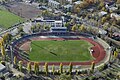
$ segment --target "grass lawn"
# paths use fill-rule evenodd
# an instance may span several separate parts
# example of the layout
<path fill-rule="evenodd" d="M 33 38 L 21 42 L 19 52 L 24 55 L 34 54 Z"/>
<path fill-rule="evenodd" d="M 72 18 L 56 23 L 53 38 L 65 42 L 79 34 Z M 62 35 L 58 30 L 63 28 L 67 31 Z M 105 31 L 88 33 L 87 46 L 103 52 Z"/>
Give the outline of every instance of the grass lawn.
<path fill-rule="evenodd" d="M 8 28 L 17 23 L 25 21 L 24 20 L 24 19 L 14 14 L 9 12 L 6 10 L 0 10 L 0 28 L 2 26 L 4 28 Z"/>
<path fill-rule="evenodd" d="M 43 61 L 52 62 L 52 61 L 56 62 L 57 60 L 57 62 L 72 61 L 70 62 L 75 61 L 86 61 L 95 59 L 91 56 L 91 55 L 89 51 L 89 48 L 93 46 L 93 45 L 86 41 L 82 40 L 70 40 L 66 41 L 32 41 L 31 43 L 31 47 L 32 49 L 30 53 L 29 52 L 29 57 L 31 61 Z"/>

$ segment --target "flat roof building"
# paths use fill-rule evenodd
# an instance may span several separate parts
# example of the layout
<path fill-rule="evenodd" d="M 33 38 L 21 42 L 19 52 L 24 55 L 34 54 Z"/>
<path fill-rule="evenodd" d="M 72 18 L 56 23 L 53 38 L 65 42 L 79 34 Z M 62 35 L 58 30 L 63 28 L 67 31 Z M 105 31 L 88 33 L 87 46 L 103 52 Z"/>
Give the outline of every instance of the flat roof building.
<path fill-rule="evenodd" d="M 63 26 L 63 20 L 46 20 L 42 18 L 36 18 L 34 21 L 35 25 L 36 23 L 40 23 L 40 25 L 43 25 L 50 26 L 50 31 L 53 32 L 66 32 L 67 30 L 67 28 Z"/>
<path fill-rule="evenodd" d="M 120 20 L 120 14 L 112 13 L 111 14 L 111 18 L 115 18 L 116 20 Z"/>
<path fill-rule="evenodd" d="M 34 21 L 36 22 L 34 23 L 40 23 L 40 25 L 46 25 L 52 27 L 63 27 L 63 21 L 61 20 L 45 20 L 40 18 L 36 18 Z"/>
<path fill-rule="evenodd" d="M 6 68 L 3 64 L 0 64 L 0 73 L 3 73 Z"/>
<path fill-rule="evenodd" d="M 67 27 L 51 27 L 50 30 L 52 32 L 67 32 Z"/>
<path fill-rule="evenodd" d="M 48 0 L 48 6 L 52 7 L 53 8 L 59 8 L 60 7 L 60 3 L 56 1 L 52 0 Z"/>

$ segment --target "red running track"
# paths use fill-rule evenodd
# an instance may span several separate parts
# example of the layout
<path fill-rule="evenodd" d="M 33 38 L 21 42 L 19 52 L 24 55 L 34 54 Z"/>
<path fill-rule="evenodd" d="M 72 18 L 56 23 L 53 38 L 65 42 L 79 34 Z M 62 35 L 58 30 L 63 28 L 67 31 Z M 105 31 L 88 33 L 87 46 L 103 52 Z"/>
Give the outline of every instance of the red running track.
<path fill-rule="evenodd" d="M 98 63 L 101 61 L 105 58 L 106 53 L 103 47 L 98 43 L 91 39 L 87 38 L 44 38 L 34 37 L 30 39 L 33 40 L 85 40 L 89 42 L 95 46 L 91 48 L 94 50 L 92 54 L 95 59 L 91 61 L 81 62 L 72 62 L 73 65 L 91 65 L 91 62 L 95 61 L 93 62 Z M 60 65 L 60 63 L 62 63 L 64 65 L 69 65 L 70 63 L 71 62 L 48 62 L 48 65 L 54 65 L 52 64 L 56 65 Z M 24 64 L 27 64 L 29 61 L 23 59 L 23 58 L 17 55 L 16 55 L 18 59 L 23 61 Z M 46 63 L 44 62 L 39 62 L 40 65 L 44 65 Z M 32 63 L 30 64 L 34 64 L 35 63 L 30 61 Z M 27 42 L 26 40 L 25 42 Z M 20 45 L 19 46 L 20 48 Z"/>

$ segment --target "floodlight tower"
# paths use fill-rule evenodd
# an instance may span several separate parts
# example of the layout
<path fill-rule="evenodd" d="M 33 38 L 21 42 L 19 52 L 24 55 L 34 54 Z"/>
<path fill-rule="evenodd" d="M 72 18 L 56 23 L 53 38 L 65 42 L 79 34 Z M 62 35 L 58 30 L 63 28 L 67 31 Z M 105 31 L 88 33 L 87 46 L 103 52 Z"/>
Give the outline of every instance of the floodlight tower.
<path fill-rule="evenodd" d="M 12 45 L 10 45 L 10 49 L 11 59 L 12 65 L 14 65 L 14 62 L 13 51 Z"/>
<path fill-rule="evenodd" d="M 62 18 L 62 27 L 64 27 L 64 16 L 60 17 Z"/>

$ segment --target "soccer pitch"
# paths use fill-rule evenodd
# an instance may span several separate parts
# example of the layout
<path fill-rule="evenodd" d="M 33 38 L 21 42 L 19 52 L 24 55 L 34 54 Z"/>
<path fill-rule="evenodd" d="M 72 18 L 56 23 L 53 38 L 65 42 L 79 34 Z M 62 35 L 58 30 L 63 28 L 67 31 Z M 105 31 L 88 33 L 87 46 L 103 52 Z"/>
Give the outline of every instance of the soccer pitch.
<path fill-rule="evenodd" d="M 67 62 L 82 61 L 89 61 L 94 59 L 91 55 L 89 50 L 91 46 L 92 47 L 93 45 L 92 44 L 86 41 L 82 40 L 73 40 L 57 41 L 53 41 L 53 40 L 51 41 L 47 40 L 49 41 L 44 40 L 46 41 L 32 41 L 31 44 L 31 50 L 29 54 L 29 57 L 31 61 L 40 61 L 45 62 L 43 61 L 50 62 Z"/>
<path fill-rule="evenodd" d="M 14 14 L 9 12 L 6 10 L 0 10 L 0 27 L 7 28 L 8 28 L 17 23 L 25 21 L 24 20 L 24 19 Z"/>

